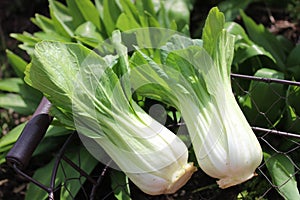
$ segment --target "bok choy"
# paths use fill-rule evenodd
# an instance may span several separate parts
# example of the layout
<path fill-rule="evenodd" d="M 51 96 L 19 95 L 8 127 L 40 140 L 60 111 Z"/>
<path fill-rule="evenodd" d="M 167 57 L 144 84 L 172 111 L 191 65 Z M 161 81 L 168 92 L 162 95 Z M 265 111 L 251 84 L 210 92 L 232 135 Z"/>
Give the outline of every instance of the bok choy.
<path fill-rule="evenodd" d="M 37 44 L 32 58 L 32 62 L 27 66 L 25 80 L 31 86 L 43 92 L 53 105 L 51 113 L 63 123 L 96 142 L 112 159 L 123 172 L 144 192 L 153 195 L 174 193 L 189 180 L 191 176 L 196 170 L 192 163 L 188 163 L 188 151 L 186 145 L 174 134 L 147 114 L 131 99 L 130 84 L 126 79 L 128 72 L 128 61 L 126 49 L 121 43 L 120 34 L 117 30 L 113 35 L 112 41 L 119 55 L 101 57 L 94 52 L 79 44 L 64 43 L 44 41 Z M 124 74 L 123 80 L 118 78 L 117 74 L 112 70 L 116 68 Z"/>
<path fill-rule="evenodd" d="M 188 129 L 197 160 L 201 169 L 209 175 L 220 180 L 216 181 L 221 188 L 226 188 L 243 182 L 253 177 L 256 169 L 262 161 L 262 150 L 258 141 L 235 99 L 231 89 L 230 69 L 233 56 L 234 44 L 235 38 L 223 29 L 225 21 L 223 15 L 217 8 L 213 8 L 209 14 L 203 32 L 202 43 L 198 40 L 194 40 L 180 36 L 174 36 L 165 46 L 161 47 L 161 59 L 159 62 L 147 55 L 137 48 L 138 51 L 133 55 L 130 61 L 131 65 L 132 85 L 139 94 L 156 99 L 170 105 L 174 106 L 180 111 Z"/>

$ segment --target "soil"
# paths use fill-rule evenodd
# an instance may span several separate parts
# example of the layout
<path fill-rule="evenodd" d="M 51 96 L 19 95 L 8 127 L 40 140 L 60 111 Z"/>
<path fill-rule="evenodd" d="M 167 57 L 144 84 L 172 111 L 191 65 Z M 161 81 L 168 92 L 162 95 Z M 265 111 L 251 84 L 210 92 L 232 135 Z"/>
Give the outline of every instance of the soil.
<path fill-rule="evenodd" d="M 2 62 L 0 67 L 0 79 L 4 77 L 14 76 L 14 72 L 10 69 L 4 56 L 5 54 L 5 49 L 7 48 L 23 56 L 24 59 L 28 59 L 27 55 L 17 48 L 17 41 L 9 37 L 9 33 L 20 33 L 24 31 L 30 32 L 34 32 L 38 30 L 36 26 L 30 21 L 30 17 L 33 17 L 35 13 L 40 13 L 45 15 L 49 15 L 48 10 L 48 0 L 1 0 L 0 3 L 0 62 Z M 295 44 L 299 43 L 299 37 L 300 29 L 298 25 L 290 19 L 289 15 L 281 9 L 275 8 L 266 8 L 265 5 L 257 3 L 258 4 L 253 4 L 246 9 L 246 13 L 252 17 L 255 21 L 263 24 L 269 28 L 269 30 L 275 34 L 279 34 L 283 35 Z M 0 199 L 19 200 L 23 199 L 26 192 L 27 182 L 25 179 L 16 173 L 9 167 L 5 163 L 0 166 Z M 210 2 L 205 5 L 197 6 L 199 10 L 195 11 L 194 13 L 203 13 L 203 15 L 197 14 L 193 17 L 193 20 L 200 20 L 205 18 L 206 14 L 212 5 Z M 191 199 L 191 197 L 185 196 L 185 190 L 183 189 L 174 196 L 170 196 L 169 200 L 172 199 L 176 196 L 183 196 L 183 199 Z M 11 128 L 19 123 L 18 120 L 8 123 L 10 124 L 4 129 L 7 131 Z M 234 191 L 239 188 L 234 187 L 226 192 L 227 199 L 231 199 L 230 194 L 230 190 Z M 1 115 L 10 115 L 9 111 L 1 109 Z M 1 116 L 1 125 L 8 122 L 3 121 Z M 225 197 L 223 193 L 219 193 L 218 196 Z M 200 173 L 194 176 L 204 176 Z M 192 187 L 196 184 L 192 185 L 188 185 L 187 187 Z M 207 194 L 211 197 L 212 194 Z"/>

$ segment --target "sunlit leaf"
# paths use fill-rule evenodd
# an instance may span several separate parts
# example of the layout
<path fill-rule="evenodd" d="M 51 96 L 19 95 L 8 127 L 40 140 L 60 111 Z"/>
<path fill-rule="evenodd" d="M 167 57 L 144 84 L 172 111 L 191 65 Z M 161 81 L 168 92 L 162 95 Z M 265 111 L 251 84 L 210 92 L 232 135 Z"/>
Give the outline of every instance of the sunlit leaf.
<path fill-rule="evenodd" d="M 4 147 L 8 146 L 11 147 L 12 147 L 12 146 L 16 141 L 20 135 L 26 124 L 26 122 L 23 123 L 17 126 L 11 130 L 10 131 L 9 133 L 4 136 L 0 138 L 0 152 L 3 152 Z"/>
<path fill-rule="evenodd" d="M 294 176 L 295 172 L 294 165 L 293 163 L 288 156 L 281 154 L 277 154 L 272 156 L 268 153 L 264 153 L 264 159 L 269 172 L 271 175 L 273 184 L 278 187 L 279 193 L 285 198 L 283 199 L 292 200 L 296 200 L 300 199 L 300 195 L 297 187 L 297 183 Z"/>
<path fill-rule="evenodd" d="M 80 11 L 85 21 L 89 21 L 93 23 L 98 29 L 99 30 L 101 30 L 100 16 L 98 12 L 98 11 L 95 6 L 92 2 L 93 1 L 87 0 L 75 0 L 77 7 Z M 75 13 L 74 13 L 75 15 L 77 14 Z M 112 0 L 111 2 L 113 2 Z"/>
<path fill-rule="evenodd" d="M 30 20 L 45 32 L 51 32 L 51 33 L 55 32 L 55 27 L 53 21 L 49 18 L 39 14 L 35 14 L 35 18 L 33 18 Z"/>
<path fill-rule="evenodd" d="M 104 23 L 107 35 L 109 35 L 110 36 L 112 32 L 116 27 L 116 25 L 118 18 L 121 13 L 120 9 L 116 3 L 115 1 L 108 0 L 104 0 L 103 5 L 103 23 Z"/>
<path fill-rule="evenodd" d="M 24 76 L 24 72 L 27 64 L 28 63 L 19 56 L 15 54 L 9 50 L 6 50 L 6 54 L 8 59 L 9 64 L 12 66 L 17 75 L 21 78 L 25 77 Z"/>
<path fill-rule="evenodd" d="M 23 80 L 19 78 L 5 78 L 7 79 L 0 80 L 0 90 L 9 92 L 13 92 L 17 93 L 20 92 L 20 85 L 24 84 Z"/>
<path fill-rule="evenodd" d="M 67 7 L 61 3 L 57 1 L 53 0 L 49 0 L 50 15 L 52 20 L 56 31 L 67 38 L 71 38 L 73 35 L 73 29 L 76 27 L 73 27 L 72 17 L 69 12 Z"/>
<path fill-rule="evenodd" d="M 242 107 L 244 113 L 249 122 L 253 125 L 265 127 L 265 128 L 273 126 L 281 116 L 283 112 L 284 104 L 285 106 L 285 100 L 281 97 L 284 97 L 286 92 L 284 85 L 277 83 L 271 83 L 261 82 L 253 80 L 250 84 L 249 93 L 244 96 L 240 97 L 239 101 Z M 267 78 L 271 78 L 284 79 L 284 74 L 275 70 L 264 68 L 262 68 L 253 75 L 257 77 Z"/>

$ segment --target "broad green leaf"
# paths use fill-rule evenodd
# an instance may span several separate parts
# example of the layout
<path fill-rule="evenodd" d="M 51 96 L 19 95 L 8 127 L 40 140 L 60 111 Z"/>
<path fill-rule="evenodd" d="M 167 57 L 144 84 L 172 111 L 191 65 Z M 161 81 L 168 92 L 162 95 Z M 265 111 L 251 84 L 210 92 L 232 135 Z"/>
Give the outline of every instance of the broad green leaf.
<path fill-rule="evenodd" d="M 224 15 L 220 12 L 219 12 L 218 8 L 215 7 L 210 10 L 210 11 L 205 22 L 205 25 L 203 29 L 203 33 L 202 37 L 203 41 L 205 41 L 203 45 L 204 49 L 208 52 L 209 55 L 213 55 L 214 51 L 215 52 L 217 40 L 224 27 L 225 21 Z"/>
<path fill-rule="evenodd" d="M 268 153 L 264 153 L 264 159 L 266 163 L 267 168 L 272 178 L 272 180 L 273 184 L 277 186 L 280 194 L 287 200 L 296 200 L 300 199 L 300 195 L 297 187 L 297 183 L 294 175 L 295 175 L 294 163 L 285 155 L 281 154 L 277 154 L 272 156 Z"/>
<path fill-rule="evenodd" d="M 60 100 L 56 106 L 72 109 L 71 97 L 74 89 L 74 85 L 73 80 L 77 75 L 78 71 L 78 66 L 73 64 L 79 62 L 74 60 L 73 54 L 79 57 L 80 60 L 85 58 L 80 56 L 89 55 L 88 49 L 84 48 L 80 48 L 75 44 L 70 44 L 66 45 L 62 43 L 50 42 L 43 42 L 38 44 L 37 44 L 34 57 L 33 55 L 32 63 L 27 66 L 25 73 L 25 80 L 29 85 L 33 86 L 39 90 L 43 91 L 47 94 L 52 95 L 47 99 L 52 100 Z M 58 77 L 60 73 L 67 75 L 64 80 L 59 79 L 55 79 L 55 77 Z M 60 90 L 59 84 L 56 80 L 64 81 L 64 84 Z M 67 46 L 75 46 L 70 52 L 67 48 Z M 67 91 L 69 96 L 63 95 Z M 52 77 L 46 79 L 42 76 L 48 77 L 46 76 Z M 34 67 L 34 73 L 30 68 Z M 64 67 L 59 66 L 63 63 Z M 62 59 L 65 62 L 61 63 Z M 79 61 L 83 63 L 83 60 Z M 53 88 L 57 88 L 54 91 Z"/>
<path fill-rule="evenodd" d="M 138 1 L 137 3 L 136 1 L 136 5 L 139 15 L 139 20 L 138 20 L 140 23 L 142 27 L 153 27 L 150 25 L 149 24 L 148 20 L 149 21 L 148 17 L 146 17 L 146 12 L 147 14 L 150 18 L 151 14 L 145 10 L 144 9 L 143 4 L 142 6 L 142 1 Z"/>
<path fill-rule="evenodd" d="M 82 38 L 87 38 L 94 42 L 99 44 L 103 39 L 101 35 L 97 30 L 96 26 L 92 23 L 88 21 L 81 25 L 75 30 L 75 34 Z"/>
<path fill-rule="evenodd" d="M 267 127 L 265 128 L 274 126 L 281 117 L 285 103 L 284 98 L 286 94 L 286 90 L 283 84 L 275 83 L 269 83 L 252 80 L 250 84 L 249 93 L 239 99 L 243 111 L 250 124 L 258 126 Z M 257 77 L 268 78 L 284 79 L 284 74 L 275 70 L 270 69 L 266 68 L 261 68 L 253 75 Z"/>
<path fill-rule="evenodd" d="M 64 127 L 57 126 L 51 125 L 50 125 L 45 135 L 45 138 L 52 137 L 65 136 L 63 135 L 69 134 L 72 130 L 67 129 Z"/>
<path fill-rule="evenodd" d="M 11 130 L 4 136 L 0 138 L 0 152 L 3 152 L 4 147 L 8 146 L 11 147 L 12 147 L 12 146 L 17 140 L 25 126 L 27 122 L 23 122 L 25 123 L 20 124 Z"/>
<path fill-rule="evenodd" d="M 287 104 L 293 108 L 298 116 L 300 116 L 300 87 L 298 86 L 289 86 L 288 90 L 287 91 Z"/>
<path fill-rule="evenodd" d="M 282 123 L 284 131 L 295 133 L 296 133 L 300 134 L 300 119 L 299 114 L 296 113 L 295 108 L 289 105 L 287 105 L 286 112 L 285 111 L 284 115 L 281 125 Z M 295 143 L 293 142 L 288 142 L 292 144 L 290 145 L 295 145 Z M 300 141 L 300 140 L 298 141 L 299 143 Z M 287 147 L 286 150 L 288 150 Z M 290 147 L 289 145 L 288 147 Z"/>
<path fill-rule="evenodd" d="M 25 77 L 24 76 L 24 72 L 26 67 L 26 65 L 29 64 L 20 57 L 9 50 L 6 50 L 6 54 L 8 59 L 9 64 L 12 66 L 17 75 L 21 78 Z"/>
<path fill-rule="evenodd" d="M 55 166 L 55 159 L 52 159 L 51 162 L 50 162 L 44 166 L 37 169 L 34 173 L 33 178 L 37 180 L 41 183 L 47 186 L 49 186 L 51 180 L 51 176 L 53 169 L 54 164 Z M 30 200 L 35 199 L 44 200 L 48 198 L 48 193 L 37 186 L 31 182 L 32 183 L 29 183 L 27 191 L 26 190 L 25 200 Z M 58 185 L 61 181 L 61 171 L 59 170 L 55 180 L 55 185 Z"/>
<path fill-rule="evenodd" d="M 288 38 L 283 35 L 276 35 L 276 38 L 280 44 L 282 48 L 283 52 L 285 52 L 286 56 L 287 55 L 292 51 L 295 46 L 293 42 L 288 39 Z"/>
<path fill-rule="evenodd" d="M 124 13 L 122 13 L 119 17 L 117 21 L 116 26 L 117 28 L 123 31 L 131 30 L 132 29 L 136 29 L 141 27 L 135 19 L 131 18 L 127 15 Z"/>
<path fill-rule="evenodd" d="M 267 51 L 271 53 L 271 54 L 275 59 L 277 64 L 280 69 L 284 70 L 284 62 L 286 58 L 284 51 L 281 46 L 280 42 L 276 39 L 276 37 L 269 32 L 262 24 L 258 25 L 249 17 L 242 11 L 241 10 L 241 15 L 247 31 L 251 40 L 262 47 Z"/>
<path fill-rule="evenodd" d="M 20 84 L 19 87 L 19 92 L 18 94 L 12 93 L 8 93 L 0 94 L 0 107 L 11 109 L 12 109 L 18 113 L 25 115 L 28 115 L 33 113 L 38 105 L 42 96 L 40 92 L 30 87 L 26 84 Z"/>
<path fill-rule="evenodd" d="M 74 78 L 80 75 L 79 73 L 82 68 L 87 68 L 91 70 L 97 70 L 97 75 L 101 76 L 101 80 L 95 79 L 92 80 L 101 81 L 101 90 L 96 93 L 99 103 L 103 104 L 104 107 L 99 107 L 98 112 L 103 113 L 104 117 L 109 117 L 113 113 L 108 113 L 107 106 L 111 107 L 111 97 L 113 90 L 120 89 L 122 88 L 116 86 L 118 80 L 115 74 L 113 73 L 106 60 L 96 54 L 96 53 L 81 45 L 75 44 L 67 44 L 56 42 L 43 42 L 36 45 L 35 54 L 33 57 L 32 63 L 27 67 L 26 72 L 25 81 L 30 85 L 41 91 L 43 91 L 46 96 L 58 109 L 55 110 L 56 115 L 62 123 L 67 120 L 69 126 L 70 120 L 74 120 L 73 116 L 74 110 L 73 106 L 74 95 L 81 95 L 81 90 L 83 93 L 82 95 L 87 95 L 93 97 L 94 88 L 79 90 L 76 88 L 78 83 Z M 92 108 L 87 103 L 83 101 L 76 102 L 78 109 L 84 109 L 88 113 L 88 109 Z M 94 87 L 92 82 L 88 82 L 80 85 L 80 87 Z M 122 104 L 128 102 L 124 100 L 119 103 L 124 105 L 123 109 L 127 109 L 129 107 Z M 120 90 L 118 98 L 125 98 Z M 62 77 L 59 79 L 56 77 Z M 94 71 L 90 73 L 95 73 Z"/>
<path fill-rule="evenodd" d="M 85 21 L 89 21 L 93 23 L 98 29 L 99 30 L 101 30 L 100 16 L 98 12 L 98 11 L 95 6 L 92 2 L 91 0 L 75 0 L 76 3 L 78 8 L 81 12 L 82 16 L 84 17 Z M 111 1 L 111 3 L 113 2 L 115 1 Z M 114 11 L 117 12 L 117 10 Z"/>
<path fill-rule="evenodd" d="M 77 27 L 86 21 L 84 18 L 84 17 L 81 12 L 76 0 L 66 0 L 66 2 L 69 12 L 73 19 L 72 20 L 74 27 Z"/>
<path fill-rule="evenodd" d="M 13 109 L 15 112 L 26 115 L 34 113 L 35 107 L 31 107 L 35 104 L 31 104 L 30 106 L 30 103 L 25 101 L 19 94 L 8 93 L 6 94 L 0 94 L 0 107 L 8 109 Z"/>
<path fill-rule="evenodd" d="M 161 27 L 160 23 L 158 22 L 156 18 L 149 13 L 147 12 L 145 12 L 144 16 L 146 22 L 147 20 L 147 26 L 142 25 L 144 26 L 142 27 L 148 27 L 146 26 L 153 27 L 159 27 L 157 28 Z M 142 21 L 142 19 L 139 20 Z"/>
<path fill-rule="evenodd" d="M 296 45 L 289 54 L 287 58 L 286 64 L 288 69 L 287 69 L 296 80 L 299 81 L 300 79 L 300 56 L 299 58 L 300 50 L 300 45 Z"/>
<path fill-rule="evenodd" d="M 129 18 L 133 19 L 139 24 L 140 24 L 139 17 L 139 13 L 136 7 L 132 2 L 131 0 L 120 0 L 120 5 L 121 3 L 123 13 L 125 13 L 128 17 L 129 15 Z"/>
<path fill-rule="evenodd" d="M 84 182 L 86 181 L 86 178 L 80 175 L 80 173 L 73 168 L 67 163 L 63 162 L 61 166 L 63 166 L 64 174 L 64 176 L 60 178 L 63 181 L 64 185 L 61 190 L 60 199 L 73 200 L 76 195 L 82 187 Z M 82 146 L 79 147 L 81 148 L 76 147 L 70 150 L 70 151 L 65 154 L 67 158 L 68 158 L 80 167 L 80 169 L 84 171 L 85 173 L 90 174 L 94 168 L 95 168 L 98 163 L 98 160 L 91 156 L 87 150 Z M 73 178 L 68 179 L 68 177 L 75 177 L 72 179 Z"/>
<path fill-rule="evenodd" d="M 111 184 L 111 186 L 114 193 L 114 196 L 119 200 L 131 200 L 130 194 L 129 181 L 128 177 L 123 173 L 124 172 L 114 170 L 111 174 L 110 172 Z"/>
<path fill-rule="evenodd" d="M 42 15 L 36 14 L 35 13 L 35 18 L 31 18 L 31 21 L 45 32 L 47 33 L 51 33 L 55 32 L 55 29 L 54 24 L 52 20 Z"/>
<path fill-rule="evenodd" d="M 72 132 L 72 130 L 69 130 L 61 126 L 58 126 L 50 125 L 48 128 L 46 133 L 43 139 L 37 147 L 34 152 L 32 156 L 32 157 L 37 156 L 44 154 L 44 155 L 49 153 L 48 152 L 54 151 L 56 149 L 61 148 L 63 144 L 66 140 L 66 136 L 70 135 Z"/>
<path fill-rule="evenodd" d="M 236 45 L 236 50 L 234 60 L 234 64 L 239 64 L 244 62 L 253 57 L 258 56 L 265 56 L 269 58 L 273 61 L 275 61 L 271 55 L 271 54 L 267 52 L 259 46 L 255 45 L 256 44 L 249 45 L 245 43 L 239 43 L 237 44 Z"/>
<path fill-rule="evenodd" d="M 67 7 L 61 3 L 55 0 L 49 0 L 50 15 L 53 21 L 54 26 L 56 31 L 67 38 L 71 38 L 73 35 L 73 31 L 75 28 L 74 26 L 73 28 L 72 16 L 70 15 Z"/>
<path fill-rule="evenodd" d="M 246 43 L 250 45 L 254 43 L 249 39 L 249 38 L 244 29 L 241 25 L 235 22 L 226 22 L 224 26 L 227 31 L 232 34 L 236 36 L 236 42 L 239 41 L 244 41 L 242 42 Z"/>
<path fill-rule="evenodd" d="M 53 121 L 53 125 L 54 124 L 58 126 L 62 126 L 70 130 L 75 130 L 74 125 L 74 119 L 72 113 L 70 113 L 60 108 L 56 108 L 56 107 L 52 105 L 50 109 L 50 114 L 55 117 L 56 120 Z"/>
<path fill-rule="evenodd" d="M 0 90 L 9 92 L 13 92 L 17 93 L 20 92 L 20 85 L 24 84 L 23 80 L 19 78 L 5 78 L 7 79 L 0 80 Z"/>
<path fill-rule="evenodd" d="M 115 1 L 108 0 L 104 0 L 103 5 L 103 23 L 104 23 L 107 35 L 111 36 L 111 32 L 112 33 L 114 29 L 115 31 L 117 21 L 119 16 L 121 13 L 120 9 L 116 3 Z"/>
<path fill-rule="evenodd" d="M 296 65 L 299 65 L 300 63 L 300 57 L 299 59 L 300 51 L 300 44 L 299 44 L 295 46 L 290 53 L 287 59 L 287 63 L 286 61 L 287 67 L 292 67 Z"/>
<path fill-rule="evenodd" d="M 10 132 L 0 138 L 0 164 L 4 163 L 6 160 L 5 158 L 8 152 L 13 146 L 15 142 L 16 142 L 22 131 L 26 123 L 25 121 L 24 123 L 20 124 L 11 130 L 10 131 Z"/>
<path fill-rule="evenodd" d="M 59 167 L 58 172 L 56 176 L 55 183 L 56 186 L 59 186 L 59 183 L 63 185 L 61 189 L 61 199 L 72 199 L 78 192 L 80 188 L 86 179 L 80 176 L 79 172 L 77 171 L 64 161 L 63 160 Z M 92 171 L 98 162 L 81 146 L 79 148 L 74 146 L 67 149 L 67 151 L 64 155 L 80 167 L 84 171 L 88 174 Z M 51 174 L 53 171 L 53 167 L 55 163 L 56 157 L 46 165 L 36 170 L 33 177 L 35 179 L 47 186 L 50 184 Z M 28 189 L 26 193 L 25 200 L 38 199 L 47 199 L 48 195 L 46 192 L 32 183 L 30 183 Z M 78 155 L 80 157 L 80 161 L 79 159 Z M 70 194 L 71 192 L 72 196 Z"/>
<path fill-rule="evenodd" d="M 234 63 L 241 63 L 252 57 L 257 56 L 265 56 L 267 57 L 275 63 L 276 61 L 270 53 L 265 50 L 261 47 L 257 45 L 249 39 L 248 35 L 247 35 L 242 26 L 234 22 L 227 22 L 225 25 L 226 30 L 230 33 L 236 36 L 235 49 Z"/>
<path fill-rule="evenodd" d="M 179 35 L 176 35 L 172 36 L 166 45 L 162 46 L 164 47 L 162 48 L 168 52 L 183 49 L 185 49 L 192 46 L 197 46 L 202 47 L 203 45 L 203 40 L 197 39 L 191 39 L 184 36 Z"/>
<path fill-rule="evenodd" d="M 36 148 L 33 154 L 32 153 L 32 158 L 36 157 L 36 159 L 38 159 L 43 156 L 46 156 L 50 152 L 54 152 L 60 149 L 63 145 L 66 140 L 66 137 L 50 137 L 46 138 L 43 138 L 39 144 Z"/>

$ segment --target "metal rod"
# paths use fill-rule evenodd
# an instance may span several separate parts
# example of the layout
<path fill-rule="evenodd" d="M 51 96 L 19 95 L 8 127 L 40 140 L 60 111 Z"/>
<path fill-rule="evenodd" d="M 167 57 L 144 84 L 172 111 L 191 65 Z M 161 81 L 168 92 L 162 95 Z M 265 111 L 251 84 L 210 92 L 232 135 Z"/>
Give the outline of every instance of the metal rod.
<path fill-rule="evenodd" d="M 36 185 L 42 189 L 46 192 L 49 193 L 51 192 L 51 188 L 48 187 L 38 181 L 34 179 L 30 176 L 25 173 L 21 170 L 19 169 L 16 163 L 14 163 L 12 167 L 13 167 L 13 168 L 16 172 L 24 177 L 28 180 Z"/>
<path fill-rule="evenodd" d="M 55 181 L 59 166 L 59 164 L 62 158 L 67 146 L 73 137 L 74 137 L 75 133 L 72 133 L 67 139 L 65 143 L 63 145 L 58 154 L 55 162 L 53 167 L 50 183 L 50 187 L 52 191 L 52 194 L 55 188 Z"/>
<path fill-rule="evenodd" d="M 111 160 L 110 160 L 107 165 L 103 168 L 101 175 L 99 176 L 97 180 L 97 184 L 94 184 L 90 194 L 90 200 L 94 200 L 95 198 L 96 193 L 97 189 L 101 184 L 107 171 L 108 171 L 110 163 L 113 161 Z"/>
<path fill-rule="evenodd" d="M 91 183 L 95 185 L 96 183 L 97 185 L 97 181 L 96 181 L 92 178 L 76 164 L 68 158 L 66 156 L 62 155 L 62 159 L 67 163 L 73 168 L 81 174 L 79 175 L 86 177 Z"/>
<path fill-rule="evenodd" d="M 279 135 L 283 136 L 292 137 L 300 139 L 300 135 L 298 134 L 286 132 L 275 130 L 265 128 L 257 127 L 252 127 L 252 130 L 257 131 L 265 132 L 267 133 Z"/>
<path fill-rule="evenodd" d="M 280 79 L 270 78 L 257 77 L 248 75 L 236 74 L 232 73 L 231 76 L 233 78 L 240 78 L 252 80 L 264 82 L 271 83 L 271 82 L 283 84 L 288 85 L 300 86 L 300 82 L 293 81 Z"/>

